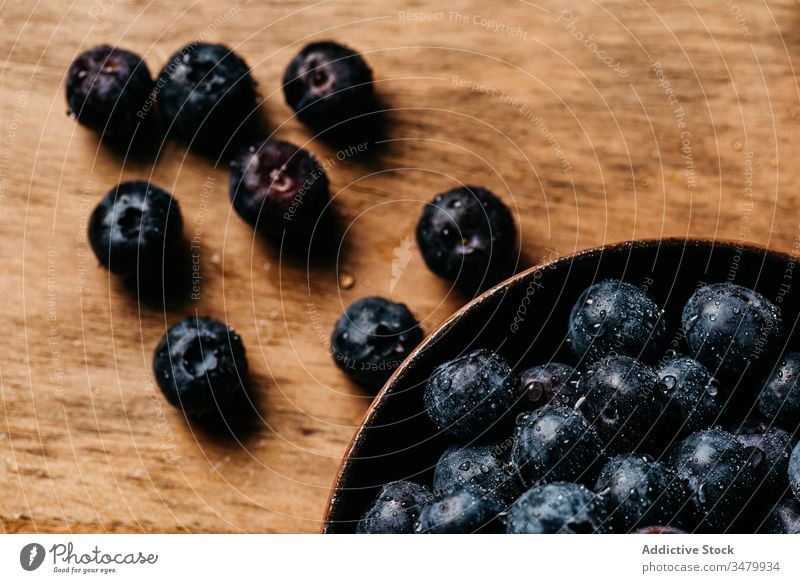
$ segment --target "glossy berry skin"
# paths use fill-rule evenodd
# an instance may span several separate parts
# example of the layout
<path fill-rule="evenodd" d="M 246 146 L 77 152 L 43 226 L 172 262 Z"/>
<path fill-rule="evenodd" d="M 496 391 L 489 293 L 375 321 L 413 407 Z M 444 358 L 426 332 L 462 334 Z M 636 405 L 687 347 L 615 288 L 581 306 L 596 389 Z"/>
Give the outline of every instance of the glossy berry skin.
<path fill-rule="evenodd" d="M 788 473 L 789 461 L 792 449 L 792 439 L 789 433 L 780 428 L 760 420 L 748 420 L 732 428 L 732 432 L 740 443 L 746 447 L 757 450 L 757 455 L 751 455 L 751 465 L 760 473 L 758 493 L 753 497 L 760 506 L 771 505 L 784 496 L 788 488 Z"/>
<path fill-rule="evenodd" d="M 787 499 L 781 501 L 773 507 L 769 514 L 760 526 L 759 532 L 767 534 L 800 534 L 800 504 L 797 500 L 791 499 Z"/>
<path fill-rule="evenodd" d="M 434 491 L 438 496 L 464 488 L 471 489 L 482 496 L 489 495 L 498 497 L 507 504 L 513 501 L 520 492 L 519 483 L 510 465 L 503 457 L 497 445 L 470 445 L 466 446 L 451 446 L 441 456 L 435 468 L 433 482 Z"/>
<path fill-rule="evenodd" d="M 724 406 L 725 400 L 719 389 L 719 383 L 707 368 L 695 360 L 685 356 L 676 356 L 661 363 L 656 372 L 660 379 L 668 398 L 671 416 L 670 438 L 684 436 L 711 426 L 718 422 Z"/>
<path fill-rule="evenodd" d="M 429 503 L 422 508 L 418 521 L 415 527 L 415 532 L 423 534 L 463 534 L 492 532 L 498 529 L 497 517 L 506 508 L 500 497 L 490 494 L 482 495 L 471 489 L 465 488 L 445 495 Z"/>
<path fill-rule="evenodd" d="M 303 122 L 317 128 L 331 126 L 369 112 L 373 110 L 375 102 L 371 70 L 360 54 L 347 47 L 331 41 L 310 43 L 298 53 L 287 66 L 283 80 L 283 89 L 286 102 Z"/>
<path fill-rule="evenodd" d="M 70 115 L 74 115 L 79 123 L 101 134 L 103 138 L 116 142 L 129 142 L 134 136 L 139 125 L 148 117 L 150 110 L 149 100 L 155 84 L 146 65 L 139 56 L 129 51 L 104 45 L 86 50 L 73 61 L 67 73 L 66 96 Z"/>
<path fill-rule="evenodd" d="M 498 355 L 486 349 L 478 349 L 436 367 L 425 386 L 424 401 L 429 416 L 436 427 L 454 437 L 466 440 L 477 437 L 490 430 L 514 405 L 515 395 L 511 370 L 505 360 Z"/>
<path fill-rule="evenodd" d="M 720 533 L 732 528 L 740 518 L 743 508 L 755 492 L 759 477 L 750 464 L 751 453 L 729 433 L 719 429 L 713 428 L 692 434 L 677 444 L 669 463 L 677 472 L 679 477 L 686 482 L 689 493 L 688 508 L 693 515 L 697 530 L 703 532 Z"/>
<path fill-rule="evenodd" d="M 248 223 L 267 234 L 279 234 L 285 230 L 290 234 L 303 233 L 308 235 L 316 226 L 321 213 L 329 199 L 329 182 L 323 167 L 311 153 L 290 143 L 278 140 L 267 140 L 245 149 L 230 162 L 230 193 L 234 209 Z"/>
<path fill-rule="evenodd" d="M 391 375 L 398 366 L 423 339 L 423 333 L 416 319 L 405 304 L 396 303 L 381 297 L 364 297 L 348 306 L 335 325 L 331 338 L 331 350 L 335 363 L 349 376 L 355 380 L 368 385 L 382 385 Z"/>
<path fill-rule="evenodd" d="M 243 59 L 224 45 L 198 42 L 187 45 L 171 56 L 160 73 L 157 81 L 158 103 L 161 112 L 169 125 L 169 130 L 181 139 L 204 148 L 212 144 L 222 149 L 243 126 L 256 107 L 256 90 L 249 68 Z"/>
<path fill-rule="evenodd" d="M 525 369 L 516 375 L 515 381 L 519 402 L 519 408 L 524 411 L 532 411 L 550 403 L 567 407 L 574 407 L 580 396 L 577 390 L 579 373 L 572 367 L 562 363 L 552 362 Z"/>
<path fill-rule="evenodd" d="M 557 406 L 548 405 L 530 414 L 522 414 L 520 422 L 516 429 L 512 451 L 512 462 L 524 483 L 529 486 L 556 481 L 583 482 L 592 484 L 603 461 L 602 445 L 597 435 L 583 416 L 575 410 Z"/>
<path fill-rule="evenodd" d="M 673 469 L 646 455 L 625 454 L 612 458 L 601 471 L 595 486 L 595 492 L 603 497 L 616 533 L 627 533 L 647 525 L 655 524 L 664 525 L 681 524 L 681 513 L 686 497 L 684 485 Z"/>
<path fill-rule="evenodd" d="M 758 368 L 768 356 L 774 353 L 780 343 L 782 335 L 782 322 L 778 308 L 757 292 L 736 284 L 727 282 L 707 285 L 695 291 L 685 306 L 682 315 L 682 324 L 691 356 L 705 365 L 713 374 L 731 379 L 739 378 L 746 370 Z"/>
<path fill-rule="evenodd" d="M 784 356 L 779 364 L 768 378 L 757 399 L 757 407 L 760 413 L 767 419 L 772 420 L 790 430 L 800 427 L 800 352 L 790 352 Z"/>
<path fill-rule="evenodd" d="M 231 328 L 212 318 L 192 316 L 181 321 L 171 327 L 158 344 L 154 352 L 153 365 L 156 380 L 168 401 L 188 415 L 199 415 L 216 410 L 241 390 L 245 381 L 248 366 L 244 347 L 240 336 Z"/>
<path fill-rule="evenodd" d="M 686 534 L 686 532 L 680 529 L 672 527 L 656 525 L 657 526 L 650 526 L 641 528 L 636 531 L 635 534 Z"/>
<path fill-rule="evenodd" d="M 622 453 L 647 449 L 654 436 L 651 431 L 665 413 L 667 403 L 662 382 L 651 368 L 627 356 L 613 356 L 593 363 L 580 379 L 579 390 L 585 395 L 576 408 L 590 421 L 609 451 Z"/>
<path fill-rule="evenodd" d="M 606 533 L 610 531 L 604 501 L 582 485 L 561 482 L 531 488 L 509 507 L 507 519 L 507 534 L 579 534 Z"/>
<path fill-rule="evenodd" d="M 95 208 L 89 220 L 88 235 L 91 246 L 101 265 L 116 274 L 126 277 L 134 276 L 138 273 L 160 273 L 174 258 L 182 244 L 182 218 L 177 201 L 163 189 L 143 181 L 128 181 L 118 185 L 106 194 Z"/>
<path fill-rule="evenodd" d="M 409 481 L 401 480 L 384 485 L 372 506 L 358 523 L 356 531 L 360 534 L 410 534 L 414 532 L 414 526 L 419 516 L 422 507 L 432 500 L 431 492 L 425 487 Z"/>
<path fill-rule="evenodd" d="M 638 287 L 619 280 L 606 280 L 590 286 L 580 296 L 572 309 L 569 320 L 569 338 L 571 347 L 576 356 L 592 361 L 606 356 L 615 354 L 650 360 L 656 357 L 664 342 L 666 331 L 663 313 L 652 298 Z"/>
<path fill-rule="evenodd" d="M 797 499 L 800 500 L 800 443 L 798 443 L 791 454 L 789 466 L 789 480 L 791 489 Z"/>
<path fill-rule="evenodd" d="M 514 254 L 516 239 L 516 228 L 511 213 L 502 201 L 487 189 L 474 186 L 464 186 L 437 195 L 424 209 L 416 230 L 417 243 L 425 263 L 433 273 L 471 291 L 497 282 L 505 273 L 505 269 Z"/>

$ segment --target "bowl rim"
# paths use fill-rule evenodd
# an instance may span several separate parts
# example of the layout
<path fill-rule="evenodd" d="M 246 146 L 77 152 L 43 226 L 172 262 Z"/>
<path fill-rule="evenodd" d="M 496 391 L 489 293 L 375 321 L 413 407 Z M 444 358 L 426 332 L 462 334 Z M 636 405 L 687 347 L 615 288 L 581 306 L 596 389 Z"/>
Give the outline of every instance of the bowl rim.
<path fill-rule="evenodd" d="M 476 307 L 491 300 L 540 271 L 552 269 L 579 260 L 601 256 L 608 252 L 632 251 L 639 249 L 668 246 L 698 247 L 708 249 L 713 252 L 714 248 L 739 249 L 765 253 L 786 261 L 797 261 L 797 257 L 788 252 L 773 249 L 764 245 L 732 239 L 719 238 L 709 239 L 676 236 L 674 237 L 649 238 L 621 241 L 579 250 L 533 266 L 517 273 L 498 283 L 460 307 L 429 333 L 415 349 L 403 360 L 373 399 L 363 416 L 345 451 L 339 464 L 334 482 L 330 488 L 322 520 L 321 534 L 328 533 L 332 524 L 331 517 L 340 502 L 337 494 L 342 490 L 352 455 L 361 445 L 365 437 L 365 428 L 378 411 L 385 403 L 387 394 L 404 374 L 405 369 L 412 365 L 420 354 L 441 337 L 461 318 Z"/>

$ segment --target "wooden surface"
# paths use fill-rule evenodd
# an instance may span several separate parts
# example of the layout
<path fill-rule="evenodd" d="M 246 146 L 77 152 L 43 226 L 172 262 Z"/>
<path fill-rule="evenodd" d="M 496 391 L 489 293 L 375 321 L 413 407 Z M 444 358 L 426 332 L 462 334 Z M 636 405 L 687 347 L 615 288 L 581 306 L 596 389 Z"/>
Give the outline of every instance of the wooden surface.
<path fill-rule="evenodd" d="M 424 201 L 459 182 L 485 184 L 514 207 L 521 224 L 522 266 L 587 247 L 633 238 L 686 235 L 748 240 L 788 251 L 800 246 L 798 121 L 800 106 L 794 68 L 800 60 L 800 6 L 795 0 L 538 2 L 455 2 L 433 13 L 420 2 L 321 2 L 313 6 L 284 1 L 133 2 L 105 0 L 52 3 L 0 0 L 0 323 L 0 532 L 294 532 L 317 531 L 338 463 L 371 398 L 339 373 L 327 353 L 326 338 L 343 305 L 365 294 L 381 294 L 407 303 L 429 331 L 465 301 L 426 270 L 413 244 L 413 230 Z M 64 115 L 63 79 L 70 60 L 81 50 L 105 41 L 141 53 L 154 72 L 173 51 L 197 37 L 228 43 L 250 62 L 264 99 L 263 113 L 274 133 L 335 161 L 328 171 L 345 236 L 334 260 L 307 263 L 264 241 L 230 211 L 226 169 L 169 142 L 156 163 L 124 160 Z M 198 238 L 202 277 L 199 298 L 163 309 L 137 299 L 135 293 L 97 267 L 84 238 L 87 217 L 98 198 L 119 180 L 145 177 L 175 193 L 183 210 L 187 239 Z M 366 157 L 337 161 L 334 148 L 317 139 L 290 114 L 278 86 L 284 66 L 301 45 L 314 38 L 334 38 L 367 52 L 387 114 L 388 142 Z M 196 312 L 224 319 L 241 332 L 249 352 L 256 409 L 231 430 L 209 430 L 184 420 L 155 390 L 149 365 L 153 347 L 170 323 Z"/>

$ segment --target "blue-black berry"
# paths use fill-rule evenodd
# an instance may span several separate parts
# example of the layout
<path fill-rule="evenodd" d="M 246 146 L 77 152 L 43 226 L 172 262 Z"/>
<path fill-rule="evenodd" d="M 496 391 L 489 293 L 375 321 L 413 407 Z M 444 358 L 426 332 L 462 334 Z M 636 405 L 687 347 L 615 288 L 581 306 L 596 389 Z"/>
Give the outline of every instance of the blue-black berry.
<path fill-rule="evenodd" d="M 792 439 L 789 433 L 780 428 L 761 420 L 747 420 L 732 428 L 732 432 L 740 443 L 751 450 L 751 464 L 760 474 L 759 480 L 760 484 L 753 501 L 762 507 L 773 504 L 784 496 L 789 487 L 788 478 L 789 461 L 792 449 Z"/>
<path fill-rule="evenodd" d="M 514 406 L 515 394 L 511 371 L 506 361 L 496 354 L 486 349 L 478 349 L 436 367 L 427 383 L 424 394 L 424 402 L 431 420 L 440 429 L 457 438 L 468 439 L 477 437 L 490 430 Z"/>
<path fill-rule="evenodd" d="M 793 431 L 800 426 L 800 352 L 790 352 L 783 357 L 781 361 L 766 381 L 757 399 L 757 408 L 762 415 L 789 430 Z"/>
<path fill-rule="evenodd" d="M 659 376 L 669 402 L 671 416 L 669 425 L 670 439 L 689 434 L 711 426 L 718 422 L 724 406 L 724 396 L 720 391 L 720 386 L 717 380 L 706 367 L 695 360 L 685 356 L 676 356 L 661 363 L 656 372 Z"/>
<path fill-rule="evenodd" d="M 535 487 L 525 493 L 508 509 L 507 522 L 507 534 L 581 534 L 606 533 L 610 531 L 607 514 L 604 501 L 584 486 L 571 483 L 558 482 Z"/>
<path fill-rule="evenodd" d="M 539 408 L 547 404 L 561 405 L 567 407 L 574 407 L 580 396 L 577 388 L 578 384 L 579 373 L 572 367 L 562 363 L 552 362 L 525 369 L 516 375 L 515 384 L 518 395 L 520 409 L 524 411 L 531 411 Z"/>
<path fill-rule="evenodd" d="M 92 248 L 100 263 L 112 272 L 125 277 L 154 272 L 161 273 L 174 259 L 182 244 L 182 218 L 177 201 L 167 192 L 145 181 L 128 181 L 118 185 L 104 196 L 94 210 L 89 220 L 88 237 Z"/>
<path fill-rule="evenodd" d="M 767 534 L 800 534 L 800 504 L 797 500 L 791 499 L 787 499 L 780 502 L 774 506 L 766 518 L 760 526 L 759 532 Z"/>
<path fill-rule="evenodd" d="M 234 209 L 245 221 L 267 234 L 278 234 L 285 230 L 290 234 L 309 234 L 316 226 L 321 213 L 329 199 L 329 183 L 324 169 L 312 154 L 290 143 L 278 140 L 267 140 L 245 149 L 230 162 L 230 193 Z"/>
<path fill-rule="evenodd" d="M 381 385 L 387 380 L 398 366 L 423 339 L 423 333 L 416 319 L 405 304 L 401 304 L 379 297 L 365 297 L 348 306 L 335 325 L 331 338 L 332 355 L 336 364 L 353 379 L 369 385 Z"/>
<path fill-rule="evenodd" d="M 708 367 L 713 374 L 731 379 L 739 378 L 746 370 L 760 367 L 764 360 L 775 352 L 780 343 L 782 335 L 782 323 L 779 309 L 763 296 L 752 290 L 736 284 L 726 282 L 707 285 L 695 291 L 683 309 L 682 323 L 690 355 Z"/>
<path fill-rule="evenodd" d="M 657 356 L 663 345 L 666 333 L 665 322 L 662 311 L 651 297 L 638 287 L 618 280 L 608 280 L 593 285 L 585 290 L 572 308 L 569 321 L 569 339 L 573 351 L 578 357 L 593 360 L 616 354 L 651 360 Z"/>
<path fill-rule="evenodd" d="M 446 494 L 422 507 L 418 521 L 415 527 L 415 532 L 425 534 L 465 534 L 497 531 L 499 527 L 498 516 L 506 508 L 500 497 L 493 493 L 481 494 L 472 489 L 465 488 Z"/>
<path fill-rule="evenodd" d="M 378 495 L 374 503 L 357 525 L 357 532 L 363 534 L 410 534 L 414 532 L 414 527 L 423 506 L 432 500 L 431 492 L 425 487 L 409 481 L 401 480 L 384 485 Z"/>
<path fill-rule="evenodd" d="M 800 443 L 798 443 L 791 454 L 789 466 L 789 478 L 791 489 L 797 499 L 800 500 Z"/>
<path fill-rule="evenodd" d="M 155 350 L 153 360 L 154 375 L 167 400 L 173 405 L 190 415 L 198 415 L 217 410 L 244 387 L 248 367 L 244 348 L 241 338 L 233 329 L 218 321 L 210 318 L 191 316 L 172 326 L 159 342 Z"/>
<path fill-rule="evenodd" d="M 452 446 L 446 450 L 437 463 L 434 473 L 433 484 L 435 494 L 442 495 L 464 488 L 473 489 L 481 496 L 488 495 L 497 496 L 506 503 L 510 503 L 518 496 L 520 488 L 517 477 L 497 445 L 472 445 L 470 446 Z"/>
<path fill-rule="evenodd" d="M 439 194 L 425 207 L 416 229 L 417 243 L 426 265 L 435 274 L 471 291 L 496 283 L 506 272 L 509 262 L 513 258 L 516 241 L 516 228 L 511 213 L 502 201 L 487 189 L 474 186 L 465 186 Z"/>

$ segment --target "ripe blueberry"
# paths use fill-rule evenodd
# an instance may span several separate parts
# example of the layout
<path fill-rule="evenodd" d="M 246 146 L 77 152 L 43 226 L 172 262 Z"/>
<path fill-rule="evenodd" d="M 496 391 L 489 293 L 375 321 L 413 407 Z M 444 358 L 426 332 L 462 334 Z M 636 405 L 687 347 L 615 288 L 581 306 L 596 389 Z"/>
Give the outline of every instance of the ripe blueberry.
<path fill-rule="evenodd" d="M 383 486 L 374 503 L 359 522 L 357 526 L 357 533 L 364 534 L 410 534 L 414 532 L 414 526 L 419 516 L 421 508 L 432 499 L 430 491 L 425 487 L 409 481 L 399 480 Z"/>
<path fill-rule="evenodd" d="M 509 507 L 507 519 L 507 534 L 584 534 L 609 532 L 606 509 L 603 500 L 582 485 L 559 482 L 531 488 Z"/>
<path fill-rule="evenodd" d="M 256 108 L 256 96 L 255 85 L 248 66 L 242 58 L 224 45 L 195 42 L 187 45 L 172 55 L 160 73 L 156 86 L 158 105 L 170 128 L 179 138 L 203 148 L 214 146 L 221 150 L 238 134 Z"/>
<path fill-rule="evenodd" d="M 695 292 L 683 309 L 682 324 L 690 354 L 706 366 L 716 375 L 734 379 L 740 377 L 746 370 L 760 366 L 766 358 L 774 352 L 780 342 L 782 334 L 782 324 L 779 310 L 762 295 L 750 289 L 728 282 L 706 285 Z"/>
<path fill-rule="evenodd" d="M 646 455 L 624 454 L 611 459 L 600 473 L 594 491 L 604 498 L 615 532 L 624 533 L 652 524 L 664 525 L 681 524 L 680 514 L 686 499 L 685 487 L 674 470 Z"/>
<path fill-rule="evenodd" d="M 480 494 L 468 487 L 448 494 L 429 503 L 422 508 L 418 521 L 415 527 L 415 532 L 430 534 L 461 534 L 496 531 L 498 527 L 498 515 L 504 510 L 505 506 L 499 496 L 492 493 Z"/>
<path fill-rule="evenodd" d="M 800 443 L 798 443 L 791 454 L 789 468 L 789 480 L 792 491 L 797 499 L 800 500 Z"/>
<path fill-rule="evenodd" d="M 198 415 L 216 410 L 243 388 L 247 371 L 245 350 L 240 337 L 233 329 L 218 321 L 207 317 L 189 317 L 172 326 L 162 338 L 155 349 L 153 363 L 155 378 L 168 401 L 176 407 L 184 410 L 187 415 Z"/>
<path fill-rule="evenodd" d="M 658 377 L 652 369 L 628 356 L 613 356 L 593 363 L 581 378 L 578 389 L 584 394 L 577 407 L 595 428 L 601 439 L 612 452 L 624 453 L 647 448 L 654 437 L 651 430 L 660 420 L 667 406 L 664 388 Z"/>
<path fill-rule="evenodd" d="M 372 72 L 362 56 L 349 48 L 334 42 L 327 41 L 309 44 L 298 53 L 288 65 L 283 77 L 283 88 L 286 101 L 302 121 L 316 128 L 329 127 L 369 112 L 373 109 L 375 100 L 372 82 Z"/>
<path fill-rule="evenodd" d="M 532 411 L 550 403 L 567 407 L 574 407 L 580 395 L 577 393 L 577 389 L 579 373 L 572 367 L 558 362 L 551 362 L 526 369 L 517 374 L 515 382 L 521 409 L 525 411 Z"/>
<path fill-rule="evenodd" d="M 440 429 L 457 438 L 468 439 L 477 437 L 492 428 L 514 405 L 515 397 L 511 371 L 506 361 L 496 354 L 484 349 L 478 349 L 436 367 L 428 381 L 424 393 L 424 402 L 431 420 Z"/>
<path fill-rule="evenodd" d="M 569 339 L 573 351 L 578 357 L 596 360 L 610 354 L 617 354 L 650 360 L 656 357 L 662 346 L 666 332 L 663 313 L 651 297 L 636 286 L 617 280 L 608 280 L 590 286 L 580 296 L 572 309 L 569 320 Z"/>
<path fill-rule="evenodd" d="M 510 260 L 513 256 L 516 239 L 516 228 L 511 213 L 502 201 L 487 189 L 474 186 L 464 186 L 439 194 L 425 207 L 416 229 L 417 243 L 424 260 L 430 270 L 438 276 L 455 282 L 470 291 L 496 283 L 504 274 Z"/>
<path fill-rule="evenodd" d="M 103 138 L 123 144 L 132 140 L 140 124 L 149 116 L 149 101 L 154 84 L 147 66 L 139 56 L 129 51 L 105 45 L 101 45 L 90 49 L 79 55 L 72 63 L 67 74 L 66 87 L 66 96 L 70 114 L 75 116 L 79 123 L 101 134 Z"/>
<path fill-rule="evenodd" d="M 670 424 L 670 437 L 684 436 L 708 427 L 716 423 L 723 410 L 724 398 L 720 392 L 719 383 L 707 368 L 695 360 L 685 356 L 676 356 L 668 360 L 662 362 L 656 371 L 666 392 L 671 413 Z"/>
<path fill-rule="evenodd" d="M 800 503 L 793 499 L 786 499 L 778 503 L 770 512 L 759 529 L 759 533 L 772 534 L 800 534 Z"/>
<path fill-rule="evenodd" d="M 747 448 L 751 448 L 751 464 L 760 474 L 760 486 L 753 500 L 760 506 L 771 505 L 784 496 L 789 487 L 788 478 L 789 459 L 792 451 L 792 439 L 789 433 L 780 428 L 760 420 L 748 420 L 731 429 L 737 440 Z"/>
<path fill-rule="evenodd" d="M 548 482 L 565 481 L 593 483 L 602 462 L 603 453 L 600 439 L 584 417 L 575 410 L 558 406 L 548 405 L 532 413 L 520 415 L 520 422 L 516 429 L 512 451 L 512 462 L 524 483 L 529 486 Z"/>
<path fill-rule="evenodd" d="M 329 199 L 329 183 L 324 169 L 312 154 L 290 143 L 277 140 L 267 140 L 242 151 L 230 164 L 230 192 L 234 209 L 248 223 L 268 234 L 279 234 L 285 229 L 289 234 L 310 233 Z"/>
<path fill-rule="evenodd" d="M 100 263 L 112 272 L 125 277 L 161 271 L 174 258 L 182 243 L 182 219 L 177 201 L 169 193 L 145 181 L 127 181 L 116 186 L 104 196 L 95 208 L 89 220 L 88 237 L 92 248 Z"/>
<path fill-rule="evenodd" d="M 472 489 L 481 496 L 488 495 L 497 496 L 506 503 L 513 501 L 519 493 L 519 486 L 514 473 L 495 445 L 472 445 L 468 446 L 452 446 L 446 450 L 437 463 L 433 480 L 434 492 L 439 495 L 465 488 Z"/>
<path fill-rule="evenodd" d="M 800 426 L 800 352 L 790 352 L 784 356 L 780 363 L 766 381 L 757 400 L 757 407 L 760 413 L 770 420 L 784 426 L 788 429 L 793 430 Z"/>
<path fill-rule="evenodd" d="M 398 366 L 423 339 L 423 333 L 417 321 L 405 304 L 399 304 L 380 297 L 365 297 L 348 306 L 335 325 L 331 338 L 332 355 L 336 364 L 353 379 L 369 385 L 381 385 L 387 380 Z"/>

